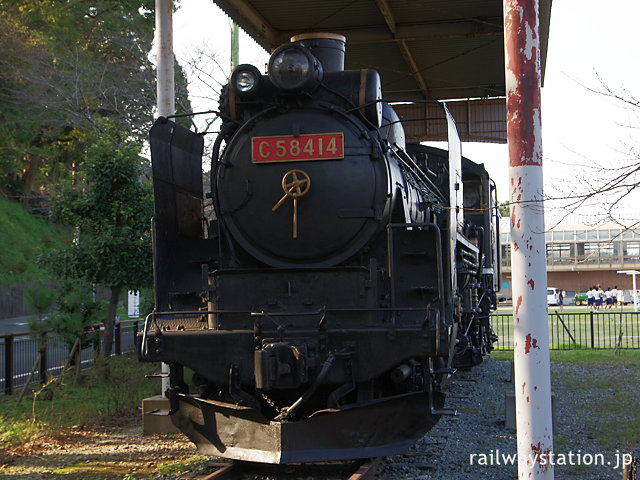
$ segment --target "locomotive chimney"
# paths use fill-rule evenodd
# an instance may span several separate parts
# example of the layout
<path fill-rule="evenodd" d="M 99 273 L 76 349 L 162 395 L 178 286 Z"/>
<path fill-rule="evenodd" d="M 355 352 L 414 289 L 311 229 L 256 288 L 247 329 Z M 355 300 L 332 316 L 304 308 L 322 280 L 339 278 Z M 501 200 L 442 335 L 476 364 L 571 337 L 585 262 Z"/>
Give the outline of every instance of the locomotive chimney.
<path fill-rule="evenodd" d="M 324 72 L 339 71 L 344 71 L 344 61 L 346 37 L 338 34 L 328 33 L 313 32 L 301 34 L 291 37 L 290 41 L 293 43 L 298 43 L 309 49 L 322 65 Z"/>

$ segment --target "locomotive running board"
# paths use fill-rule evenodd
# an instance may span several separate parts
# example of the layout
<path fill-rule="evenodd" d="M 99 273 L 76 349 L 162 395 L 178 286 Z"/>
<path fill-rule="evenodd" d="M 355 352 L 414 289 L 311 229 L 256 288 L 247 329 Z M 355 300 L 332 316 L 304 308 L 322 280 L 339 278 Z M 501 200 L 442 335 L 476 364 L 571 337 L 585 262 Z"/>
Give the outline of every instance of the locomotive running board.
<path fill-rule="evenodd" d="M 206 455 L 255 462 L 278 464 L 370 458 L 403 453 L 435 425 L 440 416 L 430 413 L 428 393 L 417 393 L 397 397 L 367 406 L 343 410 L 322 410 L 303 420 L 294 422 L 270 422 L 253 408 L 234 405 L 178 394 L 179 407 L 177 412 L 171 416 L 173 423 L 195 443 L 199 452 Z M 436 392 L 437 404 L 442 407 L 445 396 Z"/>

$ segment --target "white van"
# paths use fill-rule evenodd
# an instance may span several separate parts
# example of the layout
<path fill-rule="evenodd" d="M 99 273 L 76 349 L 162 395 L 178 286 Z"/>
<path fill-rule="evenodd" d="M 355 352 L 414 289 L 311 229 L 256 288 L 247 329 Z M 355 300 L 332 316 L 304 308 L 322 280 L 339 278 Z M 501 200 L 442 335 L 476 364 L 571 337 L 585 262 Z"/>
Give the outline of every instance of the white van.
<path fill-rule="evenodd" d="M 562 290 L 558 288 L 552 287 L 548 287 L 547 290 L 547 301 L 548 305 L 560 305 L 560 295 Z"/>

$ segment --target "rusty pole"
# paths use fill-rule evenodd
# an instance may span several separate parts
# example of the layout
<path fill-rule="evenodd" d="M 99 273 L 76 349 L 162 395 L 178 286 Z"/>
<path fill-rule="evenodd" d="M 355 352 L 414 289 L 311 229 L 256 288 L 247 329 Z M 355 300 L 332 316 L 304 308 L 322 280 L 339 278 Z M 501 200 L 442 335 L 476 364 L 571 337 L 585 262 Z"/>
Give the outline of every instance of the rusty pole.
<path fill-rule="evenodd" d="M 155 0 L 155 16 L 156 38 L 157 58 L 156 62 L 157 82 L 157 116 L 166 116 L 175 114 L 174 58 L 173 47 L 173 25 L 172 21 L 173 7 L 173 0 Z M 162 378 L 162 396 L 170 386 L 169 378 Z M 160 368 L 163 374 L 169 374 L 169 366 L 163 362 Z"/>
<path fill-rule="evenodd" d="M 514 350 L 518 463 L 518 479 L 541 479 L 549 480 L 554 478 L 552 459 L 553 445 L 551 403 L 548 315 L 546 296 L 546 260 L 544 226 L 540 88 L 541 80 L 538 0 L 503 0 L 504 15 L 508 143 L 511 205 L 511 216 L 510 220 L 513 292 Z"/>

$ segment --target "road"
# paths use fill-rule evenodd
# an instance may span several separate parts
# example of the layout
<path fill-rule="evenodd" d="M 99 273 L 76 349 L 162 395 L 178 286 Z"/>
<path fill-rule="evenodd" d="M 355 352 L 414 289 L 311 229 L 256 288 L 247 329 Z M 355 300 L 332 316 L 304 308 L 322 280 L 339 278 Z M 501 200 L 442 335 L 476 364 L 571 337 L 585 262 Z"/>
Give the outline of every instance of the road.
<path fill-rule="evenodd" d="M 14 318 L 0 319 L 0 334 L 13 333 L 20 333 L 28 331 L 27 320 L 34 316 L 30 315 L 25 316 L 17 317 Z"/>

